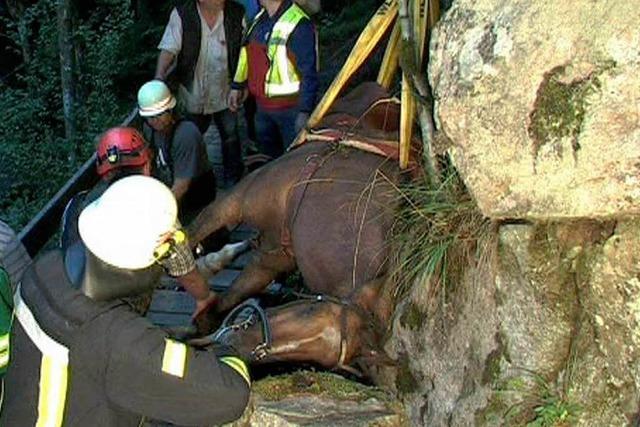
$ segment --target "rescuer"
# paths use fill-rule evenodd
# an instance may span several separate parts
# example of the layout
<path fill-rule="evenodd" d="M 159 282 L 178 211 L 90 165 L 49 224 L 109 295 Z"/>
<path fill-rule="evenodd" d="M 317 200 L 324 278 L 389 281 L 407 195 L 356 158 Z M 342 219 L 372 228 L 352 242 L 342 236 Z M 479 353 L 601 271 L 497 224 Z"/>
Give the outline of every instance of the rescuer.
<path fill-rule="evenodd" d="M 79 233 L 88 250 L 82 272 L 76 275 L 68 273 L 61 250 L 54 250 L 39 258 L 26 272 L 14 295 L 15 319 L 11 336 L 11 366 L 6 376 L 0 422 L 4 426 L 140 426 L 146 418 L 184 425 L 208 425 L 225 423 L 240 417 L 247 403 L 250 383 L 247 367 L 231 348 L 216 344 L 208 351 L 193 348 L 173 339 L 135 312 L 127 303 L 127 299 L 154 287 L 162 270 L 158 263 L 172 255 L 176 243 L 183 238 L 182 231 L 176 228 L 177 204 L 170 190 L 154 178 L 138 175 L 124 178 L 111 185 L 102 196 L 84 209 L 79 217 Z M 70 276 L 78 277 L 73 284 Z"/>

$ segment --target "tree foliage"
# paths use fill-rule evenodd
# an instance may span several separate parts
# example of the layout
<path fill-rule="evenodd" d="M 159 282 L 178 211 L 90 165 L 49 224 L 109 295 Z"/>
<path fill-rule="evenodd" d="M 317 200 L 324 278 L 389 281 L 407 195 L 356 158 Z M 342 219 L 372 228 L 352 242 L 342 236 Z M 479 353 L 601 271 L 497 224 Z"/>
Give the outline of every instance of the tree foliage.
<path fill-rule="evenodd" d="M 139 42 L 148 31 L 140 31 L 127 0 L 115 0 L 100 6 L 85 18 L 75 15 L 74 42 L 77 47 L 76 56 L 78 85 L 77 122 L 77 141 L 65 140 L 57 29 L 55 0 L 39 0 L 25 10 L 21 22 L 4 17 L 1 28 L 6 28 L 5 38 L 19 40 L 18 33 L 21 23 L 27 28 L 30 47 L 33 54 L 30 62 L 23 61 L 16 72 L 0 83 L 0 109 L 2 116 L 0 123 L 0 190 L 4 196 L 0 199 L 0 216 L 18 229 L 25 224 L 93 152 L 94 137 L 110 126 L 118 124 L 133 105 L 133 87 L 128 85 L 119 86 L 131 76 L 138 76 L 141 68 L 152 69 L 152 57 Z M 9 47 L 21 53 L 22 47 L 17 44 Z"/>

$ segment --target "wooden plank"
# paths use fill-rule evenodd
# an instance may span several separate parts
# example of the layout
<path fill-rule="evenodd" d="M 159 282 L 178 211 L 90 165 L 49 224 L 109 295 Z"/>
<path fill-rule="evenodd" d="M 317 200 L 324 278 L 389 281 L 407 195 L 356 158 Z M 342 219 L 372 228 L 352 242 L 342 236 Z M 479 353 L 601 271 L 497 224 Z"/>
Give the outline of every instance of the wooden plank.
<path fill-rule="evenodd" d="M 229 266 L 230 269 L 241 270 L 245 268 L 253 258 L 254 257 L 254 253 L 252 251 L 248 251 L 236 257 Z"/>

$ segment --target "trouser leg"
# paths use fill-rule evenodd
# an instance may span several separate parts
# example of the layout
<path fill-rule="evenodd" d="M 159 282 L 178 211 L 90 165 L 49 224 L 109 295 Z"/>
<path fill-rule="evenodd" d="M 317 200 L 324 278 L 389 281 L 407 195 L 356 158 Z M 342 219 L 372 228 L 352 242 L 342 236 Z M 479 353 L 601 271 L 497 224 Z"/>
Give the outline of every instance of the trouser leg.
<path fill-rule="evenodd" d="M 255 124 L 257 141 L 261 152 L 273 158 L 277 158 L 283 153 L 283 149 L 280 140 L 279 126 L 273 117 L 273 113 L 264 111 L 258 107 L 255 117 Z"/>
<path fill-rule="evenodd" d="M 291 109 L 277 112 L 277 121 L 279 130 L 282 137 L 283 147 L 285 151 L 293 142 L 297 136 L 295 125 L 296 120 L 298 111 L 295 107 Z"/>
<path fill-rule="evenodd" d="M 199 114 L 187 113 L 186 118 L 191 121 L 194 122 L 202 134 L 204 135 L 209 127 L 212 119 L 212 114 Z"/>
<path fill-rule="evenodd" d="M 241 179 L 244 169 L 239 136 L 238 119 L 238 115 L 232 112 L 228 109 L 213 114 L 213 119 L 220 135 L 224 170 L 224 180 L 234 184 Z"/>

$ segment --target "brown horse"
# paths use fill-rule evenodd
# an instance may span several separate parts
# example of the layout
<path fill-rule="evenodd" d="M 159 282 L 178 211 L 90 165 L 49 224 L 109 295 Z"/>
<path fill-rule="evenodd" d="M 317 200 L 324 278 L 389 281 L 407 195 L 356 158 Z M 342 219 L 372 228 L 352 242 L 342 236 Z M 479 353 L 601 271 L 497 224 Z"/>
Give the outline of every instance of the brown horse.
<path fill-rule="evenodd" d="M 219 301 L 213 310 L 218 313 L 226 313 L 249 297 L 258 293 L 280 274 L 298 268 L 308 289 L 318 297 L 271 309 L 267 312 L 273 340 L 271 347 L 260 355 L 262 362 L 281 361 L 311 361 L 326 367 L 346 367 L 358 359 L 376 356 L 381 333 L 388 322 L 392 310 L 390 298 L 380 292 L 385 279 L 388 251 L 387 234 L 391 228 L 397 199 L 395 187 L 401 176 L 396 162 L 388 158 L 338 143 L 307 142 L 244 178 L 229 194 L 206 207 L 191 225 L 189 234 L 194 244 L 219 228 L 245 222 L 260 231 L 259 244 L 254 258 Z M 230 341 L 246 356 L 255 356 L 255 348 L 262 340 L 260 326 L 254 326 L 230 337 Z M 395 132 L 385 127 L 376 131 Z M 348 139 L 353 141 L 358 135 L 349 135 Z M 347 139 L 344 131 L 341 139 Z"/>

